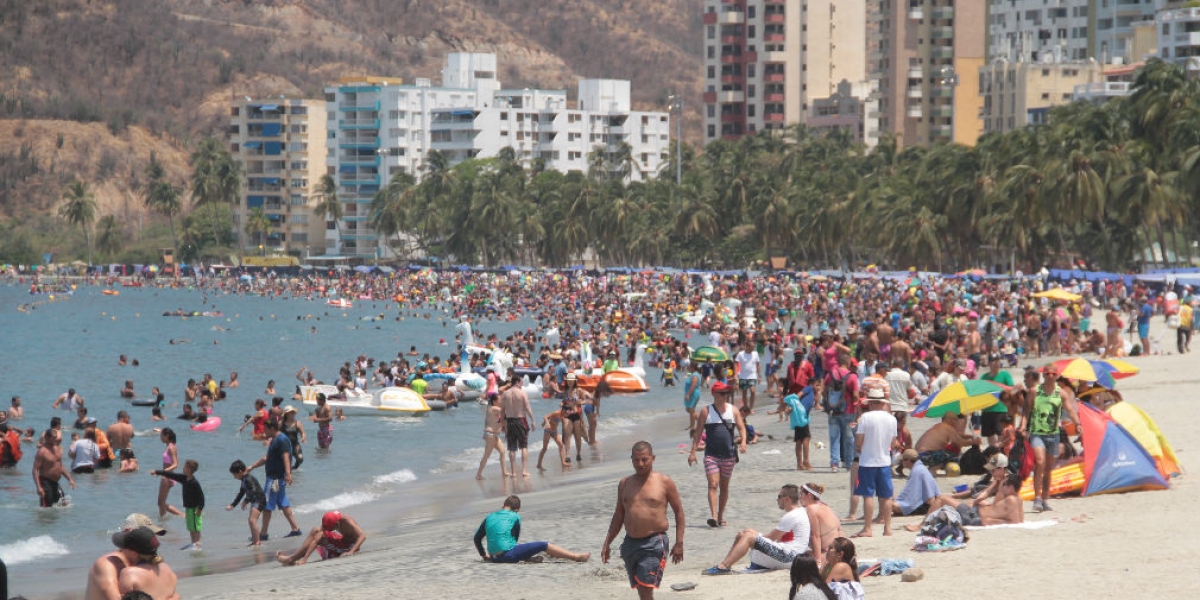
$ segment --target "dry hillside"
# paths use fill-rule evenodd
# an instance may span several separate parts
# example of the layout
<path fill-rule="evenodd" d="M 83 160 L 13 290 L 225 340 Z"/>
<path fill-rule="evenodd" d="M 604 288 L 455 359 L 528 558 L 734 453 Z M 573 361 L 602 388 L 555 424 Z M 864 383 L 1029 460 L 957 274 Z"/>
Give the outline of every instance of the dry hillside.
<path fill-rule="evenodd" d="M 57 201 L 63 182 L 75 176 L 93 184 L 103 214 L 116 213 L 136 197 L 136 182 L 152 149 L 181 184 L 186 177 L 186 156 L 193 141 L 219 133 L 230 98 L 240 95 L 291 94 L 319 96 L 325 84 L 349 73 L 438 78 L 444 55 L 452 50 L 496 52 L 505 86 L 572 88 L 579 77 L 631 78 L 637 105 L 661 108 L 666 93 L 683 89 L 694 122 L 700 95 L 700 1 L 689 0 L 0 0 L 0 149 L 0 217 L 48 210 Z M 698 124 L 687 136 L 698 139 Z"/>

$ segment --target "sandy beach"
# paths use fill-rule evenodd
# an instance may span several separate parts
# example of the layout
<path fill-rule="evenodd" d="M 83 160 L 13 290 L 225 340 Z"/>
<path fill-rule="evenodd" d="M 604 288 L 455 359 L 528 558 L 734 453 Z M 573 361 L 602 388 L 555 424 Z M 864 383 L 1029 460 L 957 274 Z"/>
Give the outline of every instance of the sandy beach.
<path fill-rule="evenodd" d="M 495 598 L 635 598 L 618 558 L 606 566 L 598 558 L 614 505 L 617 479 L 633 471 L 624 457 L 630 440 L 601 438 L 608 461 L 591 467 L 570 485 L 522 491 L 522 541 L 547 540 L 571 550 L 594 554 L 586 565 L 550 560 L 540 564 L 506 565 L 482 563 L 470 539 L 483 516 L 499 507 L 508 490 L 489 468 L 483 498 L 433 512 L 419 522 L 388 525 L 373 532 L 361 555 L 289 568 L 266 563 L 234 572 L 181 578 L 179 590 L 183 598 L 244 598 L 248 594 L 295 598 Z M 865 578 L 866 596 L 904 599 L 976 596 L 999 598 L 1060 598 L 1066 595 L 1089 598 L 1192 597 L 1200 590 L 1194 567 L 1200 556 L 1200 499 L 1193 476 L 1175 478 L 1172 490 L 1058 499 L 1052 512 L 1035 514 L 1025 502 L 1026 521 L 1053 520 L 1056 524 L 1038 530 L 1010 529 L 974 531 L 965 550 L 930 555 L 910 550 L 915 536 L 899 529 L 921 517 L 894 518 L 892 536 L 857 540 L 859 559 L 912 558 L 925 580 L 906 584 L 897 576 Z M 656 446 L 656 468 L 676 479 L 687 516 L 684 562 L 667 566 L 661 597 L 732 598 L 784 598 L 789 585 L 786 572 L 710 577 L 699 572 L 722 559 L 739 527 L 767 530 L 780 518 L 773 496 L 782 484 L 814 481 L 827 486 L 826 500 L 841 515 L 848 510 L 849 481 L 846 473 L 796 472 L 786 424 L 760 412 L 750 421 L 773 438 L 752 446 L 734 473 L 727 528 L 706 527 L 707 505 L 702 468 L 689 468 L 677 445 L 685 442 L 682 408 L 648 423 L 646 437 Z M 1173 444 L 1185 472 L 1196 473 L 1200 425 L 1191 413 L 1200 389 L 1200 363 L 1194 354 L 1132 357 L 1142 373 L 1119 384 L 1125 398 L 1150 414 Z M 1173 351 L 1174 334 L 1155 318 L 1153 334 Z M 814 442 L 828 440 L 823 415 L 814 415 Z M 963 477 L 938 480 L 943 491 L 976 478 Z M 931 419 L 911 419 L 910 426 L 917 436 L 932 424 Z M 814 450 L 813 465 L 828 464 L 828 450 Z M 674 593 L 670 584 L 697 582 L 695 590 Z M 855 532 L 861 523 L 849 523 L 846 531 Z M 281 542 L 273 542 L 270 550 L 287 547 Z"/>

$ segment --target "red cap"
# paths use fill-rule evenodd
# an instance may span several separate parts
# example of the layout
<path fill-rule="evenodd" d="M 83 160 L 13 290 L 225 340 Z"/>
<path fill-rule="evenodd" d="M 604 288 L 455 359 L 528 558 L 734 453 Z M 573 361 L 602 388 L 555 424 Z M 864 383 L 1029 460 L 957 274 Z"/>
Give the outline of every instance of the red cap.
<path fill-rule="evenodd" d="M 714 383 L 711 387 L 711 392 L 715 394 L 718 393 L 729 393 L 732 388 L 728 385 L 719 381 Z"/>
<path fill-rule="evenodd" d="M 322 519 L 322 528 L 326 531 L 334 530 L 338 525 L 342 517 L 339 511 L 331 511 L 325 513 Z"/>

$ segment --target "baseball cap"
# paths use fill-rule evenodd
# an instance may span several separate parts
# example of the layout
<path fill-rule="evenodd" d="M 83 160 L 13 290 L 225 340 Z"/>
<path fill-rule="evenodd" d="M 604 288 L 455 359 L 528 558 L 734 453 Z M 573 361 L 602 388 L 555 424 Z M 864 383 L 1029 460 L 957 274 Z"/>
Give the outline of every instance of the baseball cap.
<path fill-rule="evenodd" d="M 714 383 L 711 387 L 711 392 L 715 394 L 720 393 L 729 393 L 732 389 L 729 385 L 719 381 Z"/>
<path fill-rule="evenodd" d="M 165 535 L 167 531 L 156 524 L 151 518 L 144 514 L 140 513 L 131 513 L 126 518 L 118 529 L 126 531 L 136 529 L 140 527 L 145 527 L 152 530 L 155 534 L 160 536 Z"/>
<path fill-rule="evenodd" d="M 994 454 L 985 465 L 985 469 L 989 471 L 994 469 L 1003 468 L 1007 468 L 1009 463 L 1007 457 L 1003 454 Z"/>
<path fill-rule="evenodd" d="M 156 555 L 159 547 L 159 543 L 154 531 L 147 527 L 138 527 L 134 529 L 121 531 L 113 534 L 112 539 L 113 544 L 118 548 L 132 550 L 136 552 L 140 555 Z"/>
<path fill-rule="evenodd" d="M 870 390 L 869 389 L 866 399 L 870 401 L 886 402 L 887 399 L 882 389 L 875 388 Z"/>
<path fill-rule="evenodd" d="M 89 417 L 85 420 L 85 424 L 95 424 L 99 421 L 94 417 Z"/>
<path fill-rule="evenodd" d="M 914 461 L 919 460 L 919 452 L 912 448 L 909 448 L 904 451 L 901 456 L 902 460 Z"/>
<path fill-rule="evenodd" d="M 342 517 L 341 513 L 338 511 L 330 511 L 325 513 L 322 519 L 322 530 L 329 531 L 336 529 Z"/>

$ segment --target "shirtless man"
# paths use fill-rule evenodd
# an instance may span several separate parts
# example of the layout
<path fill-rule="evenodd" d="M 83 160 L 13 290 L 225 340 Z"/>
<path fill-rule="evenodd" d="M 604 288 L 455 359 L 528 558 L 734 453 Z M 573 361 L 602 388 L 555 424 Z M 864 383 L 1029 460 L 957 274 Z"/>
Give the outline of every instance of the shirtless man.
<path fill-rule="evenodd" d="M 288 554 L 283 551 L 278 551 L 275 558 L 285 566 L 304 564 L 314 552 L 318 552 L 323 560 L 328 560 L 342 556 L 349 556 L 358 552 L 367 536 L 354 519 L 337 511 L 330 511 L 323 515 L 321 526 L 312 529 L 302 546 L 292 554 Z"/>
<path fill-rule="evenodd" d="M 625 564 L 631 587 L 636 589 L 641 600 L 651 599 L 662 580 L 663 570 L 666 565 L 669 523 L 666 514 L 667 505 L 671 506 L 676 526 L 676 541 L 670 552 L 673 563 L 677 564 L 684 559 L 683 538 L 686 526 L 681 499 L 675 484 L 671 478 L 653 470 L 654 456 L 650 443 L 641 440 L 632 447 L 631 460 L 636 474 L 622 479 L 618 486 L 618 498 L 609 529 L 602 547 L 601 562 L 608 564 L 610 556 L 610 545 L 623 527 L 627 534 L 620 548 L 620 554 Z"/>
<path fill-rule="evenodd" d="M 106 433 L 112 449 L 116 451 L 131 449 L 131 441 L 134 436 L 134 430 L 130 422 L 130 417 L 126 411 L 122 410 L 117 412 L 117 421 L 108 428 Z"/>
<path fill-rule="evenodd" d="M 969 503 L 946 494 L 930 500 L 928 513 L 931 515 L 943 506 L 948 506 L 957 510 L 962 518 L 963 524 L 967 526 L 984 526 L 1004 524 L 1015 524 L 1023 522 L 1023 504 L 1018 492 L 1023 482 L 1018 474 L 1011 474 L 1006 476 L 999 486 L 995 498 L 991 501 L 981 498 Z M 916 532 L 920 530 L 921 522 L 904 526 L 907 531 Z"/>
<path fill-rule="evenodd" d="M 136 393 L 134 389 L 133 380 L 126 380 L 123 387 L 120 392 L 120 397 L 128 399 L 134 398 Z"/>
<path fill-rule="evenodd" d="M 89 570 L 84 600 L 119 600 L 122 595 L 118 582 L 120 573 L 130 565 L 130 559 L 137 563 L 138 559 L 131 551 L 118 549 L 99 557 Z M 125 533 L 142 526 L 150 527 L 153 531 L 153 522 L 144 515 L 135 513 L 128 516 L 122 528 Z M 165 535 L 167 531 L 159 529 L 156 535 Z"/>
<path fill-rule="evenodd" d="M 37 453 L 33 463 L 32 475 L 40 500 L 40 506 L 44 508 L 53 507 L 65 498 L 59 486 L 59 480 L 65 476 L 71 488 L 75 489 L 75 483 L 69 471 L 64 468 L 62 460 L 61 432 L 55 429 L 50 429 L 45 431 L 39 443 Z"/>
<path fill-rule="evenodd" d="M 120 570 L 118 576 L 118 589 L 121 594 L 136 591 L 144 592 L 156 600 L 176 600 L 180 598 L 176 590 L 177 578 L 173 571 L 157 553 L 159 544 L 154 531 L 147 527 L 140 527 L 135 529 L 116 533 L 113 537 L 113 541 L 128 566 Z"/>
<path fill-rule="evenodd" d="M 516 472 L 515 465 L 516 450 L 520 450 L 522 469 L 522 477 L 527 478 L 531 477 L 527 469 L 528 455 L 528 436 L 531 425 L 536 421 L 530 405 L 528 397 L 521 388 L 519 380 L 514 376 L 500 394 L 499 399 L 504 415 L 503 428 L 505 433 L 510 467 L 514 477 Z"/>
<path fill-rule="evenodd" d="M 908 369 L 912 361 L 912 350 L 910 345 L 907 340 L 908 334 L 902 331 L 897 335 L 897 339 L 891 343 L 890 356 L 892 360 L 902 361 L 905 369 Z"/>
<path fill-rule="evenodd" d="M 333 418 L 331 409 L 327 404 L 326 396 L 322 393 L 316 394 L 317 407 L 310 418 L 312 422 L 316 423 L 318 427 L 317 437 L 319 449 L 327 449 L 331 445 L 332 439 L 332 433 L 331 422 Z"/>
<path fill-rule="evenodd" d="M 960 452 L 964 447 L 980 444 L 981 438 L 964 433 L 966 417 L 955 413 L 947 413 L 942 416 L 942 420 L 927 431 L 917 440 L 915 447 L 923 463 L 931 469 L 942 466 L 957 459 L 960 453 L 951 449 L 957 448 Z"/>
<path fill-rule="evenodd" d="M 880 359 L 886 362 L 890 362 L 892 355 L 895 331 L 892 327 L 886 320 L 886 315 L 881 315 L 881 321 L 876 330 L 877 343 Z"/>
<path fill-rule="evenodd" d="M 21 404 L 21 399 L 18 395 L 11 398 L 11 406 L 8 412 L 8 418 L 11 420 L 19 420 L 23 419 L 23 408 Z"/>

